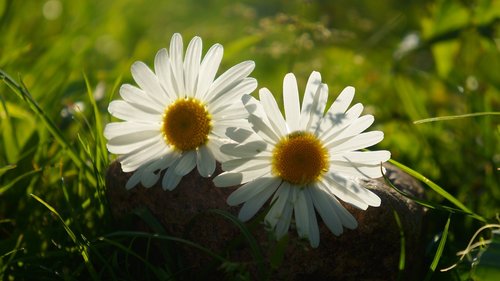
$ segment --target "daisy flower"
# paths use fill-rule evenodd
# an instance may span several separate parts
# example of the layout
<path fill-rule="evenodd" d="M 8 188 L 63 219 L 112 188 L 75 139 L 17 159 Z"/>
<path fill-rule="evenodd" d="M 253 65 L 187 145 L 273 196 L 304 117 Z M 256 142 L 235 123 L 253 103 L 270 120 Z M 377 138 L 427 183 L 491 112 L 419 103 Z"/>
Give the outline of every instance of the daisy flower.
<path fill-rule="evenodd" d="M 361 116 L 363 106 L 359 103 L 349 108 L 354 96 L 354 87 L 346 87 L 325 113 L 328 91 L 327 85 L 321 82 L 321 75 L 317 72 L 312 72 L 307 83 L 302 104 L 300 106 L 297 82 L 294 74 L 286 74 L 283 84 L 284 119 L 271 92 L 266 87 L 259 91 L 259 101 L 246 94 L 242 99 L 249 114 L 248 120 L 253 130 L 249 131 L 241 128 L 228 128 L 227 135 L 238 143 L 222 145 L 221 151 L 237 158 L 223 162 L 222 167 L 225 172 L 215 178 L 214 183 L 218 188 L 243 184 L 227 198 L 227 204 L 234 206 L 244 203 L 239 213 L 239 220 L 246 221 L 253 217 L 272 195 L 270 210 L 265 217 L 265 222 L 275 233 L 278 239 L 288 232 L 293 214 L 298 235 L 309 240 L 312 247 L 319 246 L 319 232 L 315 209 L 328 228 L 336 235 L 343 233 L 343 227 L 353 229 L 357 227 L 357 221 L 343 206 L 340 201 L 350 204 L 365 211 L 369 206 L 379 206 L 381 202 L 380 198 L 361 184 L 360 179 L 381 177 L 380 164 L 390 158 L 390 151 L 357 151 L 378 143 L 383 139 L 383 133 L 379 131 L 364 132 L 374 121 L 374 117 L 370 115 Z"/>
<path fill-rule="evenodd" d="M 208 177 L 213 174 L 217 161 L 227 160 L 227 156 L 220 152 L 220 146 L 228 141 L 224 131 L 230 126 L 246 126 L 247 113 L 241 101 L 242 95 L 251 93 L 257 86 L 256 80 L 247 76 L 251 73 L 255 66 L 253 61 L 246 61 L 234 66 L 215 79 L 223 54 L 223 47 L 219 44 L 212 45 L 202 60 L 202 39 L 196 36 L 190 41 L 184 57 L 182 38 L 180 34 L 174 34 L 170 43 L 170 50 L 162 49 L 157 53 L 154 62 L 154 72 L 142 62 L 135 62 L 131 68 L 131 73 L 138 87 L 127 84 L 121 86 L 120 95 L 123 100 L 112 101 L 107 109 L 113 116 L 124 121 L 110 123 L 105 127 L 104 134 L 108 141 L 107 147 L 110 152 L 119 155 L 119 161 L 124 172 L 134 172 L 125 187 L 129 189 L 141 183 L 145 187 L 151 187 L 160 179 L 162 171 L 166 170 L 161 181 L 163 189 L 173 190 L 184 176 L 196 167 L 201 176 Z"/>

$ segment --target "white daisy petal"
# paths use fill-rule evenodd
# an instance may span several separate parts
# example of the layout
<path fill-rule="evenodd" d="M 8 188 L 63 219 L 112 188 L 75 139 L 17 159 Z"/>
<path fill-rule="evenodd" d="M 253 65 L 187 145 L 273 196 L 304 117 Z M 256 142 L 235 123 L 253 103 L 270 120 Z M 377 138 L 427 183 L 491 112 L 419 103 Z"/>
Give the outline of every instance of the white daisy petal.
<path fill-rule="evenodd" d="M 176 188 L 182 178 L 182 176 L 178 175 L 172 167 L 174 167 L 177 163 L 175 163 L 169 168 L 168 168 L 165 174 L 162 179 L 162 186 L 163 190 L 170 190 L 170 191 Z"/>
<path fill-rule="evenodd" d="M 129 84 L 125 84 L 120 87 L 120 95 L 126 102 L 134 104 L 139 105 L 148 109 L 148 112 L 162 113 L 164 109 L 161 104 L 153 100 L 142 90 Z"/>
<path fill-rule="evenodd" d="M 294 205 L 294 211 L 296 226 L 299 237 L 304 238 L 309 238 L 309 214 L 308 216 L 309 211 L 303 189 L 298 189 L 299 187 L 292 185 L 292 189 L 298 190 L 297 193 L 297 200 Z"/>
<path fill-rule="evenodd" d="M 215 95 L 209 96 L 208 106 L 208 110 L 213 113 L 220 111 L 220 108 L 229 105 L 227 104 L 232 104 L 232 105 L 236 104 L 240 105 L 241 101 L 241 96 L 246 94 L 251 93 L 256 89 L 257 85 L 257 80 L 253 78 L 249 78 L 247 77 L 239 83 L 229 90 L 225 91 L 220 95 Z"/>
<path fill-rule="evenodd" d="M 244 158 L 239 158 L 226 161 L 222 164 L 222 169 L 226 171 L 241 170 L 247 170 L 252 168 L 253 167 L 262 167 L 269 164 L 271 157 L 267 156 L 261 157 L 263 156 L 256 156 L 258 157 Z"/>
<path fill-rule="evenodd" d="M 245 203 L 241 209 L 238 216 L 239 219 L 244 222 L 252 218 L 257 212 L 271 196 L 276 190 L 281 182 L 281 181 L 277 179 L 273 179 L 274 181 L 265 188 L 260 191 L 260 192 L 253 196 L 249 199 L 245 201 Z"/>
<path fill-rule="evenodd" d="M 146 167 L 147 166 L 142 166 L 134 172 L 130 178 L 128 180 L 125 187 L 128 191 L 129 190 L 136 186 L 140 183 L 142 176 L 143 171 Z"/>
<path fill-rule="evenodd" d="M 140 87 L 148 96 L 152 100 L 160 104 L 164 104 L 166 95 L 165 95 L 158 79 L 156 75 L 151 70 L 147 65 L 140 61 L 133 63 L 131 68 L 131 72 L 133 77 L 136 82 Z"/>
<path fill-rule="evenodd" d="M 321 82 L 321 74 L 315 71 L 311 73 L 311 74 L 307 82 L 302 104 L 301 108 L 300 123 L 300 128 L 307 128 L 310 117 L 310 111 L 313 104 L 314 97 L 322 83 Z"/>
<path fill-rule="evenodd" d="M 203 177 L 211 177 L 214 172 L 216 167 L 215 160 L 215 159 L 210 150 L 205 146 L 200 146 L 196 154 L 197 158 L 196 163 L 199 174 Z"/>
<path fill-rule="evenodd" d="M 109 139 L 106 145 L 109 152 L 116 154 L 125 154 L 130 153 L 134 151 L 140 151 L 146 148 L 159 141 L 162 137 L 156 134 L 147 135 L 149 134 L 137 134 L 123 135 L 119 136 Z"/>
<path fill-rule="evenodd" d="M 295 189 L 291 189 L 290 187 L 290 192 L 289 192 L 281 215 L 278 220 L 276 224 L 276 235 L 278 239 L 279 239 L 285 235 L 288 231 L 291 221 L 293 210 L 293 206 L 295 203 L 297 190 Z"/>
<path fill-rule="evenodd" d="M 329 200 L 331 200 L 331 196 L 324 191 L 320 189 L 316 186 L 312 186 L 309 191 L 310 191 L 311 197 L 315 207 L 317 210 L 323 221 L 326 225 L 330 231 L 336 235 L 340 235 L 343 231 L 342 223 L 335 210 L 330 203 Z"/>
<path fill-rule="evenodd" d="M 241 98 L 246 109 L 250 115 L 248 119 L 252 126 L 254 131 L 261 136 L 263 140 L 269 143 L 274 143 L 279 141 L 280 137 L 278 132 L 274 131 L 262 106 L 256 99 L 249 95 L 245 95 Z"/>
<path fill-rule="evenodd" d="M 311 105 L 309 109 L 304 109 L 309 112 L 309 120 L 306 124 L 305 130 L 308 131 L 315 132 L 320 124 L 324 111 L 328 96 L 328 86 L 325 84 L 321 84 L 318 88 L 318 90 L 313 99 L 313 103 Z"/>
<path fill-rule="evenodd" d="M 356 104 L 343 114 L 335 114 L 327 113 L 320 122 L 320 126 L 316 129 L 316 135 L 320 136 L 320 138 L 324 140 L 325 144 L 329 142 L 341 133 L 360 116 L 363 110 L 363 105 L 359 103 Z"/>
<path fill-rule="evenodd" d="M 352 122 L 346 129 L 341 131 L 333 140 L 335 141 L 352 137 L 361 133 L 364 131 L 373 124 L 375 118 L 371 115 L 364 115 Z"/>
<path fill-rule="evenodd" d="M 230 195 L 227 199 L 227 203 L 231 206 L 235 206 L 240 204 L 254 197 L 261 192 L 266 189 L 270 187 L 275 185 L 279 185 L 280 180 L 272 177 L 262 177 L 250 182 L 245 184 L 240 187 Z"/>
<path fill-rule="evenodd" d="M 186 92 L 187 96 L 192 96 L 196 93 L 197 79 L 199 72 L 201 58 L 202 52 L 202 41 L 200 37 L 194 37 L 190 42 L 187 48 L 186 55 L 184 63 L 185 77 L 185 84 Z"/>
<path fill-rule="evenodd" d="M 270 167 L 265 167 L 263 168 L 249 171 L 241 172 L 224 172 L 214 178 L 214 184 L 218 187 L 226 187 L 233 186 L 248 182 L 253 180 L 264 176 L 270 173 Z"/>
<path fill-rule="evenodd" d="M 286 118 L 286 122 L 290 131 L 295 131 L 300 129 L 299 124 L 300 126 L 300 114 L 299 95 L 296 78 L 291 72 L 285 76 L 283 84 L 283 97 L 285 113 Z"/>
<path fill-rule="evenodd" d="M 209 50 L 205 56 L 201 64 L 199 74 L 197 88 L 196 97 L 202 99 L 204 98 L 215 77 L 218 68 L 222 59 L 223 53 L 223 47 L 219 44 L 214 44 Z"/>
<path fill-rule="evenodd" d="M 332 115 L 330 116 L 335 116 L 343 114 L 348 108 L 352 101 L 354 97 L 355 91 L 354 87 L 349 86 L 345 88 L 344 88 L 337 98 L 336 99 L 332 104 L 328 110 L 328 114 Z"/>
<path fill-rule="evenodd" d="M 141 134 L 144 132 L 151 132 L 151 134 L 158 134 L 160 129 L 158 124 L 150 123 L 146 123 L 124 122 L 112 122 L 114 123 L 109 123 L 105 126 L 103 134 L 107 139 L 111 139 L 119 136 L 126 135 L 135 135 L 139 133 Z"/>
<path fill-rule="evenodd" d="M 259 92 L 260 101 L 264 109 L 269 116 L 268 120 L 272 127 L 274 131 L 278 133 L 281 136 L 285 136 L 288 132 L 285 121 L 282 116 L 279 108 L 271 92 L 266 88 L 262 88 Z"/>
<path fill-rule="evenodd" d="M 207 95 L 207 99 L 211 100 L 219 98 L 221 95 L 226 94 L 227 91 L 234 88 L 237 85 L 246 77 L 252 72 L 255 67 L 255 63 L 252 61 L 245 61 L 234 66 L 225 72 L 212 83 L 208 91 Z"/>
<path fill-rule="evenodd" d="M 175 173 L 180 176 L 183 176 L 191 172 L 196 165 L 196 151 L 191 150 L 191 151 L 184 152 L 182 156 L 177 164 L 174 169 L 175 169 Z"/>
<path fill-rule="evenodd" d="M 344 226 L 350 229 L 354 229 L 357 228 L 357 222 L 353 215 L 348 212 L 341 204 L 337 199 L 333 198 L 330 202 L 334 209 L 336 214 L 337 214 L 341 221 L 343 226 Z"/>
<path fill-rule="evenodd" d="M 308 213 L 308 238 L 312 247 L 315 248 L 319 246 L 320 239 L 318 223 L 317 222 L 315 210 L 314 206 L 310 192 L 310 188 L 306 188 L 304 194 L 305 196 Z"/>
<path fill-rule="evenodd" d="M 174 79 L 171 80 L 178 97 L 181 97 L 186 94 L 185 88 L 183 62 L 183 43 L 182 38 L 180 34 L 177 33 L 172 36 L 170 44 L 170 62 L 172 70 L 172 74 Z"/>
<path fill-rule="evenodd" d="M 161 115 L 139 109 L 124 101 L 120 100 L 116 100 L 111 102 L 108 107 L 108 111 L 115 117 L 125 121 L 140 122 L 154 122 L 158 123 L 161 122 Z"/>
<path fill-rule="evenodd" d="M 379 151 L 355 151 L 345 152 L 338 154 L 334 154 L 330 155 L 330 161 L 344 161 L 352 163 L 357 163 L 362 164 L 373 165 L 377 164 L 380 165 L 380 163 L 388 161 L 390 159 L 391 153 L 385 150 L 381 150 Z"/>
<path fill-rule="evenodd" d="M 365 148 L 376 144 L 383 140 L 384 134 L 380 131 L 369 131 L 371 132 L 366 132 L 355 136 L 348 139 L 343 139 L 338 141 L 334 141 L 327 144 L 326 143 L 326 147 L 330 149 L 330 153 L 334 154 L 343 151 L 352 151 Z"/>
<path fill-rule="evenodd" d="M 168 55 L 168 51 L 165 49 L 161 49 L 156 53 L 154 64 L 155 68 L 155 72 L 161 85 L 164 90 L 164 94 L 166 95 L 166 100 L 172 101 L 178 99 L 178 94 L 174 88 L 173 85 L 174 82 L 172 80 L 174 79 L 170 62 Z"/>
<path fill-rule="evenodd" d="M 251 141 L 239 145 L 235 144 L 230 144 L 222 145 L 220 149 L 221 149 L 221 151 L 229 155 L 231 155 L 243 157 L 251 157 L 255 156 L 260 155 L 260 153 L 267 150 L 267 146 L 269 145 L 262 141 Z"/>
<path fill-rule="evenodd" d="M 352 163 L 345 161 L 330 161 L 330 169 L 334 170 L 339 173 L 353 177 L 368 178 L 377 178 L 382 177 L 380 163 L 372 165 Z"/>
<path fill-rule="evenodd" d="M 352 205 L 360 209 L 365 210 L 369 206 L 373 206 L 375 207 L 380 206 L 381 200 L 378 196 L 368 189 L 362 186 L 358 179 L 348 177 L 331 172 L 326 176 L 324 177 L 325 181 L 329 186 L 325 186 L 328 192 L 330 192 L 343 201 Z M 321 186 L 321 182 L 318 182 L 319 186 Z"/>

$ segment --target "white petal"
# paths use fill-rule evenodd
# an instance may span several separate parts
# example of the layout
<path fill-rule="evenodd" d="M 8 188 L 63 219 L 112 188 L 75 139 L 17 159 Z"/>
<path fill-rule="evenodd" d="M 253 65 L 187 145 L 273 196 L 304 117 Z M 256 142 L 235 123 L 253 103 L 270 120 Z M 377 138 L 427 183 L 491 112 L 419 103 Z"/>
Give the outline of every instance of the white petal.
<path fill-rule="evenodd" d="M 296 226 L 299 237 L 304 238 L 309 238 L 309 221 L 308 223 L 309 216 L 308 214 L 309 212 L 304 193 L 305 190 L 299 189 L 297 193 L 297 199 L 294 205 L 294 210 Z M 297 188 L 299 187 L 292 186 L 292 188 Z"/>
<path fill-rule="evenodd" d="M 168 147 L 162 142 L 157 142 L 148 147 L 147 147 L 142 150 L 138 151 L 134 151 L 128 154 L 123 155 L 120 159 L 120 162 L 122 166 L 122 170 L 125 172 L 129 172 L 134 170 L 141 166 L 157 159 L 163 155 L 168 151 Z"/>
<path fill-rule="evenodd" d="M 273 183 L 269 185 L 258 193 L 245 202 L 239 213 L 239 219 L 244 222 L 252 218 L 258 211 L 263 205 L 271 196 L 276 190 L 281 182 L 282 181 L 276 178 Z"/>
<path fill-rule="evenodd" d="M 127 154 L 135 151 L 144 149 L 163 139 L 161 135 L 157 134 L 152 134 L 150 135 L 146 134 L 132 134 L 126 135 L 119 136 L 109 139 L 106 145 L 109 152 L 116 154 Z"/>
<path fill-rule="evenodd" d="M 374 121 L 374 117 L 371 115 L 365 115 L 357 119 L 349 125 L 346 129 L 341 131 L 332 141 L 337 141 L 343 139 L 349 138 L 356 135 L 360 134 L 372 125 Z"/>
<path fill-rule="evenodd" d="M 210 150 L 215 159 L 219 162 L 223 162 L 228 160 L 232 158 L 226 154 L 221 152 L 220 150 L 221 146 L 227 143 L 225 140 L 210 136 L 208 141 L 206 145 Z"/>
<path fill-rule="evenodd" d="M 330 230 L 330 231 L 336 235 L 340 235 L 343 231 L 342 224 L 335 210 L 329 200 L 332 200 L 332 197 L 324 191 L 319 189 L 314 186 L 313 185 L 310 189 L 311 198 L 322 219 L 326 225 Z"/>
<path fill-rule="evenodd" d="M 273 130 L 271 125 L 261 103 L 256 100 L 256 99 L 249 95 L 243 95 L 242 100 L 246 109 L 250 115 L 248 118 L 248 120 L 252 125 L 253 130 L 258 134 L 268 143 L 277 143 L 280 139 L 279 133 Z"/>
<path fill-rule="evenodd" d="M 351 183 L 347 179 L 338 177 L 334 178 L 330 175 L 325 176 L 323 181 L 316 182 L 317 188 L 324 191 L 332 197 L 336 197 L 347 203 L 348 203 L 360 209 L 365 210 L 368 208 L 368 205 L 362 197 L 358 195 L 355 189 L 352 188 Z"/>
<path fill-rule="evenodd" d="M 216 166 L 214 157 L 209 149 L 204 145 L 199 147 L 196 154 L 197 156 L 197 167 L 199 174 L 203 177 L 210 177 L 214 173 Z"/>
<path fill-rule="evenodd" d="M 358 164 L 350 162 L 342 161 L 330 161 L 330 169 L 338 173 L 348 176 L 352 177 L 369 178 L 377 178 L 382 177 L 382 173 L 380 163 L 371 165 L 362 164 Z"/>
<path fill-rule="evenodd" d="M 142 90 L 129 84 L 125 84 L 120 87 L 120 95 L 126 102 L 134 104 L 138 107 L 137 105 L 148 108 L 147 112 L 151 112 L 163 114 L 165 104 L 161 104 L 153 100 Z"/>
<path fill-rule="evenodd" d="M 240 144 L 236 144 L 232 143 L 230 144 L 222 145 L 220 149 L 224 153 L 235 156 L 244 158 L 245 157 L 253 157 L 260 154 L 262 152 L 267 150 L 267 144 L 263 141 L 251 141 Z"/>
<path fill-rule="evenodd" d="M 327 113 L 321 121 L 320 126 L 316 131 L 316 135 L 320 137 L 325 143 L 329 142 L 341 133 L 360 116 L 363 110 L 363 105 L 360 103 L 353 105 L 345 114 L 340 113 L 336 114 Z"/>
<path fill-rule="evenodd" d="M 336 99 L 332 104 L 328 110 L 328 114 L 332 116 L 337 116 L 342 114 L 347 110 L 353 99 L 355 94 L 355 90 L 354 87 L 349 86 L 345 88 L 344 88 L 337 98 Z"/>
<path fill-rule="evenodd" d="M 284 136 L 288 134 L 288 130 L 287 130 L 285 121 L 277 104 L 275 99 L 270 91 L 266 88 L 259 89 L 260 104 L 261 103 L 268 118 L 269 123 L 274 131 L 280 136 Z"/>
<path fill-rule="evenodd" d="M 310 241 L 311 247 L 315 248 L 319 246 L 319 240 L 320 242 L 318 223 L 317 224 L 316 214 L 312 200 L 310 192 L 310 188 L 307 188 L 304 192 L 305 197 L 307 206 L 308 214 L 309 231 L 309 235 L 308 237 Z"/>
<path fill-rule="evenodd" d="M 383 132 L 379 131 L 369 131 L 371 132 L 366 132 L 347 139 L 343 139 L 338 141 L 333 141 L 324 145 L 329 149 L 331 154 L 333 154 L 344 151 L 346 152 L 351 151 L 357 150 L 369 147 L 378 143 L 383 140 L 384 136 Z"/>
<path fill-rule="evenodd" d="M 129 190 L 136 186 L 140 183 L 142 176 L 143 171 L 145 168 L 145 166 L 143 166 L 136 170 L 133 174 L 129 179 L 126 184 L 126 189 Z"/>
<path fill-rule="evenodd" d="M 178 94 L 175 89 L 173 85 L 173 79 L 174 79 L 171 66 L 169 56 L 168 58 L 168 53 L 166 49 L 161 49 L 156 53 L 154 64 L 155 68 L 155 72 L 167 98 L 170 102 L 175 100 L 178 98 Z"/>
<path fill-rule="evenodd" d="M 350 229 L 354 229 L 358 226 L 356 219 L 343 207 L 339 201 L 334 198 L 330 202 L 333 207 L 335 210 L 335 212 L 338 216 L 342 223 L 342 225 Z"/>
<path fill-rule="evenodd" d="M 292 216 L 293 211 L 293 207 L 295 203 L 296 199 L 296 189 L 292 188 L 290 188 L 289 196 L 288 197 L 285 206 L 284 206 L 282 215 L 276 225 L 276 229 L 275 232 L 278 239 L 282 237 L 288 232 Z"/>
<path fill-rule="evenodd" d="M 252 72 L 255 67 L 255 63 L 252 61 L 245 61 L 232 67 L 216 79 L 211 85 L 206 96 L 208 100 L 213 100 L 217 99 L 223 95 L 226 95 L 227 92 L 236 86 L 245 78 Z"/>
<path fill-rule="evenodd" d="M 285 77 L 283 83 L 283 97 L 285 114 L 286 118 L 286 122 L 290 131 L 300 130 L 300 112 L 299 95 L 297 83 L 295 76 L 291 73 L 288 73 Z"/>
<path fill-rule="evenodd" d="M 151 69 L 142 62 L 139 61 L 132 64 L 131 71 L 133 77 L 136 82 L 143 91 L 148 95 L 151 100 L 155 101 L 159 104 L 164 104 L 167 102 L 166 95 L 163 90 L 157 77 L 151 70 Z"/>
<path fill-rule="evenodd" d="M 175 92 L 178 93 L 178 97 L 180 97 L 186 93 L 184 86 L 185 82 L 184 81 L 183 56 L 183 44 L 181 34 L 176 33 L 171 37 L 170 48 L 170 62 L 172 70 L 173 77 L 172 81 Z"/>
<path fill-rule="evenodd" d="M 216 112 L 220 110 L 220 107 L 224 107 L 228 104 L 232 104 L 241 103 L 241 97 L 244 95 L 251 94 L 256 88 L 258 84 L 256 79 L 247 77 L 245 78 L 239 83 L 233 87 L 219 95 L 215 95 L 208 97 L 207 107 L 210 112 Z"/>
<path fill-rule="evenodd" d="M 382 163 L 387 161 L 390 159 L 391 153 L 386 150 L 380 150 L 378 151 L 354 151 L 337 154 L 330 155 L 330 161 L 344 161 L 354 163 L 373 165 Z"/>
<path fill-rule="evenodd" d="M 161 134 L 159 124 L 151 123 L 122 122 L 113 122 L 107 124 L 104 129 L 103 133 L 106 139 L 111 139 L 119 136 L 132 134 L 133 135 L 137 134 L 140 135 L 144 133 L 147 135 L 149 131 L 151 136 Z M 139 138 L 144 140 L 144 137 Z"/>
<path fill-rule="evenodd" d="M 324 114 L 324 111 L 328 96 L 328 87 L 326 84 L 322 84 L 318 87 L 318 91 L 314 97 L 313 102 L 311 105 L 309 115 L 309 120 L 304 130 L 309 131 L 315 132 L 319 126 Z M 307 113 L 307 109 L 306 110 Z"/>
<path fill-rule="evenodd" d="M 148 112 L 144 111 L 144 108 L 138 109 L 140 108 L 135 107 L 128 103 L 122 100 L 116 100 L 109 103 L 108 112 L 115 117 L 125 121 L 148 122 L 156 122 L 160 123 L 162 118 L 161 114 L 156 114 L 153 112 Z"/>
<path fill-rule="evenodd" d="M 196 92 L 197 80 L 199 72 L 202 52 L 202 41 L 200 37 L 196 36 L 190 42 L 187 48 L 186 55 L 184 63 L 185 75 L 184 80 L 185 78 L 185 84 L 186 92 L 187 96 L 194 96 Z"/>
<path fill-rule="evenodd" d="M 256 196 L 261 192 L 271 186 L 279 185 L 280 181 L 279 179 L 271 177 L 262 177 L 247 183 L 238 188 L 237 190 L 230 194 L 230 195 L 227 199 L 227 204 L 231 206 L 235 206 L 240 204 Z"/>
<path fill-rule="evenodd" d="M 289 227 L 289 225 L 293 208 L 290 204 L 289 199 L 290 189 L 290 185 L 285 182 L 284 181 L 275 194 L 275 200 L 271 208 L 265 218 L 265 222 L 276 232 L 276 228 L 279 222 L 283 222 L 280 225 L 282 229 L 286 227 L 286 231 L 288 230 L 287 223 Z M 277 236 L 278 239 L 282 236 Z"/>
<path fill-rule="evenodd" d="M 169 168 L 168 168 L 162 180 L 162 188 L 165 190 L 170 190 L 170 191 L 176 188 L 180 181 L 181 181 L 182 177 L 175 172 L 174 168 L 177 163 L 175 163 Z"/>
<path fill-rule="evenodd" d="M 145 168 L 142 175 L 141 182 L 144 187 L 150 187 L 154 185 L 158 180 L 160 176 L 162 171 L 169 167 L 171 165 L 180 157 L 179 153 L 172 149 L 163 156 Z"/>
<path fill-rule="evenodd" d="M 310 111 L 313 104 L 314 97 L 322 83 L 321 82 L 321 75 L 319 72 L 313 71 L 310 76 L 307 82 L 301 109 L 300 122 L 300 128 L 304 130 L 307 126 L 310 118 Z"/>
<path fill-rule="evenodd" d="M 272 158 L 268 156 L 267 156 L 262 157 L 240 158 L 233 159 L 222 163 L 222 169 L 225 171 L 231 171 L 237 169 L 241 171 L 250 169 L 251 167 L 255 167 L 255 166 L 259 167 L 263 165 L 270 165 L 271 163 Z"/>
<path fill-rule="evenodd" d="M 368 207 L 366 205 L 375 207 L 380 206 L 381 200 L 377 195 L 368 189 L 363 186 L 357 179 L 343 177 L 339 175 L 332 173 L 327 174 L 324 178 L 330 187 L 329 190 L 331 192 L 340 199 L 352 205 L 364 210 Z M 357 201 L 361 201 L 362 204 L 357 203 L 354 201 L 350 202 L 347 198 L 343 198 L 343 196 L 349 194 L 350 196 L 356 198 Z M 341 193 L 337 192 L 341 190 Z"/>
<path fill-rule="evenodd" d="M 179 161 L 175 167 L 175 173 L 180 176 L 183 176 L 189 173 L 196 165 L 196 152 L 195 150 L 192 150 L 188 151 L 184 151 Z"/>
<path fill-rule="evenodd" d="M 204 98 L 215 77 L 216 74 L 223 56 L 223 47 L 219 44 L 215 44 L 209 49 L 202 62 L 200 68 L 199 72 L 197 88 L 196 97 L 199 99 L 204 100 Z"/>
<path fill-rule="evenodd" d="M 213 180 L 214 184 L 218 187 L 226 187 L 233 186 L 246 183 L 253 180 L 257 178 L 263 177 L 271 173 L 269 166 L 264 168 L 250 171 L 242 172 L 225 172 L 219 175 Z"/>

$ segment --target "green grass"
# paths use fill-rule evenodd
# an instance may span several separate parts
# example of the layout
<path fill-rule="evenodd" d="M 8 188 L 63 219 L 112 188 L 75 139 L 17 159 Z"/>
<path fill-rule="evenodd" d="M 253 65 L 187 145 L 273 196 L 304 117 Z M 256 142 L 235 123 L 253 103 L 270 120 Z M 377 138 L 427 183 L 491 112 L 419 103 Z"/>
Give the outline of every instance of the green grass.
<path fill-rule="evenodd" d="M 374 128 L 384 130 L 385 140 L 376 147 L 390 150 L 395 163 L 426 185 L 426 199 L 417 202 L 429 207 L 422 247 L 427 249 L 426 280 L 494 280 L 499 268 L 490 265 L 498 261 L 498 233 L 489 228 L 478 234 L 484 243 L 472 249 L 462 258 L 456 256 L 482 226 L 499 223 L 500 203 L 500 54 L 500 2 L 491 0 L 457 1 L 444 0 L 372 2 L 367 0 L 351 1 L 235 1 L 225 0 L 195 1 L 70 1 L 0 0 L 0 275 L 5 279 L 121 280 L 138 278 L 153 280 L 190 275 L 189 270 L 171 254 L 178 243 L 192 247 L 218 261 L 211 267 L 222 268 L 233 279 L 247 279 L 246 265 L 233 262 L 223 253 L 213 253 L 203 246 L 168 235 L 151 215 L 139 210 L 135 215 L 155 230 L 155 234 L 124 231 L 113 224 L 105 194 L 105 172 L 112 158 L 106 150 L 102 127 L 112 120 L 106 110 L 110 100 L 117 98 L 117 89 L 123 83 L 133 83 L 129 69 L 134 60 L 142 60 L 151 66 L 156 51 L 168 45 L 171 34 L 181 32 L 185 41 L 195 35 L 202 36 L 205 50 L 216 42 L 225 46 L 222 70 L 249 58 L 257 63 L 252 75 L 259 80 L 259 86 L 280 94 L 283 76 L 290 71 L 296 73 L 301 89 L 312 70 L 320 71 L 330 90 L 330 102 L 348 84 L 356 87 L 355 102 L 362 102 L 376 118 Z M 231 222 L 243 232 L 240 242 L 248 247 L 262 278 L 268 278 L 271 271 L 280 266 L 287 240 L 279 241 L 270 261 L 263 261 L 262 250 L 247 228 L 230 215 L 213 211 Z M 165 260 L 168 264 L 159 264 L 152 258 L 154 249 Z M 402 250 L 399 268 L 404 271 L 406 254 Z M 412 39 L 418 38 L 419 45 L 403 45 Z M 457 262 L 457 266 L 445 272 L 439 271 Z"/>

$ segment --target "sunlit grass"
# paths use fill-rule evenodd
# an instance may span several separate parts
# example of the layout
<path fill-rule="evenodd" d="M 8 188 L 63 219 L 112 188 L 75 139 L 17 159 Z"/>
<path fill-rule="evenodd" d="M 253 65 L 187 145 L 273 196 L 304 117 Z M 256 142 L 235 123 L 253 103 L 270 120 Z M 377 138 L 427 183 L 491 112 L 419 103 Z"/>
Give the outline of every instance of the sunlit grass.
<path fill-rule="evenodd" d="M 260 86 L 279 94 L 283 75 L 293 70 L 300 77 L 307 77 L 312 70 L 319 70 L 335 95 L 348 84 L 356 87 L 356 101 L 367 105 L 365 111 L 375 115 L 377 128 L 385 132 L 385 138 L 378 148 L 391 150 L 394 164 L 424 184 L 426 199 L 411 198 L 429 208 L 422 248 L 432 245 L 424 275 L 429 280 L 463 280 L 477 276 L 478 265 L 471 262 L 486 256 L 478 270 L 495 274 L 486 263 L 499 258 L 489 247 L 498 247 L 498 234 L 477 234 L 490 244 L 467 245 L 476 232 L 490 225 L 497 225 L 500 211 L 500 87 L 498 42 L 500 9 L 496 1 L 477 1 L 468 6 L 462 1 L 428 1 L 424 3 L 403 3 L 394 0 L 374 5 L 366 0 L 353 3 L 332 3 L 308 1 L 271 2 L 262 0 L 240 2 L 228 1 L 109 1 L 16 1 L 0 0 L 0 274 L 6 279 L 124 280 L 139 276 L 149 281 L 189 275 L 189 266 L 176 260 L 174 249 L 177 244 L 186 245 L 213 259 L 231 278 L 245 279 L 248 273 L 246 265 L 232 262 L 224 253 L 217 253 L 179 237 L 171 237 L 151 214 L 144 210 L 136 210 L 134 215 L 151 228 L 155 234 L 121 230 L 113 223 L 105 193 L 105 173 L 114 156 L 108 154 L 102 132 L 110 117 L 106 110 L 121 84 L 131 82 L 129 67 L 135 59 L 151 64 L 157 50 L 165 47 L 173 32 L 180 32 L 187 37 L 202 35 L 206 47 L 218 42 L 226 47 L 222 69 L 243 60 L 254 59 L 257 67 L 252 75 L 258 79 Z M 266 280 L 282 263 L 289 238 L 276 242 L 267 261 L 263 256 L 263 250 L 251 233 L 252 225 L 243 224 L 230 214 L 214 210 L 213 214 L 220 216 L 240 229 L 241 237 L 233 244 L 248 247 L 260 278 Z M 160 265 L 151 259 L 152 243 L 158 244 L 162 258 L 169 262 Z M 399 269 L 404 272 L 406 252 L 401 248 Z M 439 270 L 456 262 L 460 264 L 445 272 Z M 417 45 L 411 45 L 412 34 L 418 36 Z M 128 272 L 122 266 L 134 264 Z M 145 251 L 137 251 L 137 245 L 144 246 Z M 467 249 L 458 258 L 458 249 Z M 393 241 L 404 245 L 404 232 L 400 241 Z"/>

